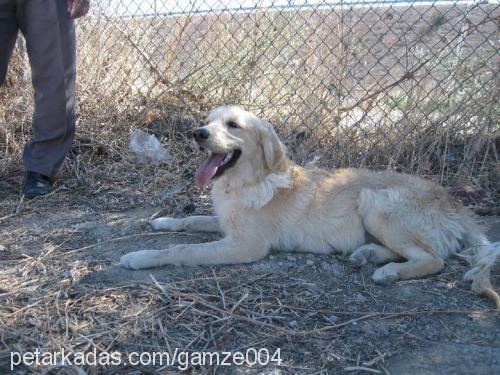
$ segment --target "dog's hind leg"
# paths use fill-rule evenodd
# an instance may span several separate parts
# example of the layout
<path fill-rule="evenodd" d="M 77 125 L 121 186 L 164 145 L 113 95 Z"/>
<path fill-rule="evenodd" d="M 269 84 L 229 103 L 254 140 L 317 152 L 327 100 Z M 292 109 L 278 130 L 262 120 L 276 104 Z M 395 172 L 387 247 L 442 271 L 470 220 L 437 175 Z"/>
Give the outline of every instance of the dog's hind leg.
<path fill-rule="evenodd" d="M 384 264 L 392 261 L 396 261 L 402 259 L 399 255 L 393 252 L 385 247 L 375 244 L 372 243 L 363 245 L 354 251 L 349 258 L 350 262 L 357 266 L 361 266 L 369 262 L 376 264 Z"/>
<path fill-rule="evenodd" d="M 365 189 L 361 192 L 358 211 L 362 218 L 365 229 L 368 232 L 384 245 L 385 251 L 379 249 L 378 254 L 381 258 L 388 257 L 391 252 L 408 261 L 401 263 L 391 262 L 376 270 L 372 276 L 372 280 L 377 283 L 386 284 L 405 279 L 419 278 L 436 273 L 442 269 L 444 262 L 441 256 L 436 250 L 438 242 L 432 232 L 440 225 L 439 221 L 415 202 L 412 195 L 407 191 L 396 188 L 375 190 Z"/>
<path fill-rule="evenodd" d="M 405 248 L 404 250 L 405 256 L 408 260 L 402 263 L 397 263 L 391 262 L 378 269 L 373 273 L 372 278 L 373 281 L 380 284 L 388 284 L 400 280 L 419 278 L 439 272 L 443 268 L 444 264 L 443 259 L 434 256 L 428 253 L 424 250 L 416 246 L 408 244 L 404 244 Z"/>
<path fill-rule="evenodd" d="M 190 216 L 185 218 L 178 218 L 164 217 L 155 219 L 150 223 L 154 230 L 176 231 L 203 232 L 221 232 L 221 230 L 216 216 Z"/>

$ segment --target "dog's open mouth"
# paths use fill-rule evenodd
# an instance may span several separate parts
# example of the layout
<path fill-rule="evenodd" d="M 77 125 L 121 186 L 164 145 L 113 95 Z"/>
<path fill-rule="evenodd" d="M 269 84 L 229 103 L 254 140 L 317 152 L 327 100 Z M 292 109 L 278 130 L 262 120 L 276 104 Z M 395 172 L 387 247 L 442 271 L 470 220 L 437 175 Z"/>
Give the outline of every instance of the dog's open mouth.
<path fill-rule="evenodd" d="M 236 149 L 228 153 L 216 153 L 210 152 L 208 159 L 198 168 L 195 174 L 195 178 L 196 182 L 199 187 L 205 187 L 215 178 L 221 176 L 224 172 L 235 164 L 241 154 L 241 150 Z"/>

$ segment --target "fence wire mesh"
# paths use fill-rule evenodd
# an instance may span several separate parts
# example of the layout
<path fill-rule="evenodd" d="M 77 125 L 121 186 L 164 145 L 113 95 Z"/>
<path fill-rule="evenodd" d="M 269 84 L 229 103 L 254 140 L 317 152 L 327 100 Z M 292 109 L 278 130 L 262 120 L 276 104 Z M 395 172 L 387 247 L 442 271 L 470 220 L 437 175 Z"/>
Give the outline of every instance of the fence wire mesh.
<path fill-rule="evenodd" d="M 454 1 L 285 1 L 207 0 L 203 1 L 105 0 L 93 2 L 91 15 L 78 22 L 78 40 L 80 113 L 84 116 L 88 108 L 115 108 L 118 113 L 140 112 L 150 122 L 158 121 L 175 99 L 178 114 L 189 116 L 219 104 L 238 104 L 270 120 L 285 141 L 292 157 L 300 163 L 315 162 L 328 167 L 359 166 L 386 168 L 436 177 L 443 184 L 453 185 L 457 182 L 474 181 L 498 191 L 499 112 L 499 26 L 500 9 L 498 2 Z"/>

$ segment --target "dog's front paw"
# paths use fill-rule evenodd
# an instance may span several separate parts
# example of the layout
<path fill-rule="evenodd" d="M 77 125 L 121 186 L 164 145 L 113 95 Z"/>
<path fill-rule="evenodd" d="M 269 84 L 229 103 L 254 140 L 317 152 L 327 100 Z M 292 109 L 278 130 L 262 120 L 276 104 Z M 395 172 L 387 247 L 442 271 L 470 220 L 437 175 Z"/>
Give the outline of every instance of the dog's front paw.
<path fill-rule="evenodd" d="M 174 218 L 166 217 L 161 217 L 163 218 L 158 218 L 151 221 L 151 225 L 154 230 L 176 231 L 181 231 L 185 228 L 182 227 L 182 221 L 183 220 Z"/>
<path fill-rule="evenodd" d="M 155 256 L 158 251 L 156 250 L 140 250 L 142 251 L 131 252 L 124 255 L 120 259 L 120 264 L 125 267 L 131 269 L 137 270 L 139 269 L 150 268 L 155 266 Z"/>

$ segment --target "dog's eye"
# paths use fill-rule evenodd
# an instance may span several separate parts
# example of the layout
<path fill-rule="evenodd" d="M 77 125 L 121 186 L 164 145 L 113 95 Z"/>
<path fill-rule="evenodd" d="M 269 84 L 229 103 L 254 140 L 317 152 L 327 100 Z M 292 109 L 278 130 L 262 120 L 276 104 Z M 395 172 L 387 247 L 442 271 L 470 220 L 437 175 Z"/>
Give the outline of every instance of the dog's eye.
<path fill-rule="evenodd" d="M 239 126 L 236 122 L 232 121 L 228 121 L 226 125 L 230 128 L 239 128 Z"/>

